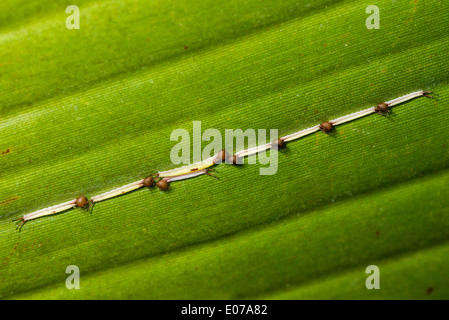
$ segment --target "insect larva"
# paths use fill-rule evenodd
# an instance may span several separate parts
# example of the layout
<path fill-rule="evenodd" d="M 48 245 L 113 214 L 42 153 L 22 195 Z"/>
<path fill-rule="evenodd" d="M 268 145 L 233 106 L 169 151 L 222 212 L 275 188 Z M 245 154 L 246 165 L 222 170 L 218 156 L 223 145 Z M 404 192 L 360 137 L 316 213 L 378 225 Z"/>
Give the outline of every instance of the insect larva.
<path fill-rule="evenodd" d="M 226 150 L 224 150 L 224 149 L 220 151 L 216 156 L 215 164 L 216 163 L 221 163 L 227 160 L 229 156 L 229 155 Z"/>
<path fill-rule="evenodd" d="M 374 109 L 376 108 L 367 108 L 369 109 L 362 110 L 339 118 L 332 120 L 331 121 L 333 125 L 334 126 L 342 124 L 368 115 L 374 113 Z"/>
<path fill-rule="evenodd" d="M 274 149 L 280 150 L 284 148 L 285 148 L 286 144 L 284 139 L 280 138 L 278 139 L 277 139 L 273 141 L 272 140 L 271 147 Z"/>
<path fill-rule="evenodd" d="M 13 221 L 20 221 L 17 226 L 16 229 L 24 225 L 27 221 L 45 216 L 54 214 L 59 213 L 65 211 L 74 207 L 79 207 L 85 209 L 90 202 L 85 196 L 81 196 L 76 199 L 60 204 L 47 208 L 39 210 L 35 212 L 25 215 L 22 217 L 12 220 Z"/>
<path fill-rule="evenodd" d="M 159 189 L 164 191 L 168 189 L 169 184 L 166 180 L 162 179 L 158 181 L 157 181 L 156 185 Z"/>
<path fill-rule="evenodd" d="M 206 169 L 212 166 L 217 163 L 224 161 L 228 157 L 228 153 L 224 150 L 222 150 L 215 155 L 205 160 L 178 168 L 160 172 L 159 171 L 158 176 L 163 178 L 167 177 L 171 177 L 183 175 L 191 172 Z"/>
<path fill-rule="evenodd" d="M 253 147 L 249 149 L 239 151 L 229 158 L 229 162 L 235 165 L 240 164 L 241 164 L 241 162 L 240 158 L 241 158 L 262 152 L 271 148 L 280 150 L 286 147 L 286 141 L 284 138 L 280 138 L 271 142 L 271 143 L 259 146 Z"/>
<path fill-rule="evenodd" d="M 434 98 L 428 94 L 430 94 L 434 93 L 430 91 L 418 91 L 392 100 L 388 102 L 379 103 L 375 108 L 374 111 L 375 112 L 379 114 L 384 115 L 390 111 L 389 108 L 393 106 L 409 100 L 417 97 L 424 96 L 430 98 Z"/>
<path fill-rule="evenodd" d="M 425 96 L 423 97 L 434 98 L 428 94 L 432 94 L 434 92 L 428 91 L 417 91 L 419 92 L 414 92 L 400 97 L 386 102 L 385 103 L 390 107 L 418 97 Z"/>
<path fill-rule="evenodd" d="M 188 173 L 183 175 L 172 177 L 163 178 L 162 180 L 167 181 L 165 182 L 170 183 L 174 181 L 178 181 L 187 179 L 195 177 L 201 175 L 205 174 L 209 175 L 218 179 L 217 177 L 209 173 L 209 171 L 212 171 L 212 169 L 204 169 L 199 171 Z"/>
<path fill-rule="evenodd" d="M 174 181 L 178 181 L 187 179 L 195 177 L 201 175 L 205 174 L 209 175 L 218 179 L 217 177 L 208 172 L 212 170 L 210 169 L 203 169 L 198 171 L 187 173 L 182 175 L 170 177 L 166 177 L 160 180 L 156 183 L 156 185 L 159 189 L 164 191 L 168 189 L 170 183 Z"/>
<path fill-rule="evenodd" d="M 319 125 L 317 125 L 312 127 L 311 127 L 283 137 L 281 137 L 285 142 L 292 141 L 298 139 L 302 137 L 318 131 L 320 130 Z"/>
<path fill-rule="evenodd" d="M 337 125 L 357 119 L 373 113 L 379 113 L 377 111 L 381 110 L 379 114 L 385 114 L 381 112 L 385 109 L 388 113 L 388 109 L 395 105 L 402 103 L 415 98 L 423 96 L 433 98 L 433 97 L 428 94 L 433 93 L 429 91 L 417 91 L 419 92 L 414 92 L 398 98 L 379 104 L 375 107 L 370 108 L 351 114 L 341 117 L 332 121 L 333 125 Z"/>
<path fill-rule="evenodd" d="M 262 152 L 271 148 L 272 147 L 271 143 L 269 143 L 264 145 L 263 145 L 250 148 L 250 149 L 240 151 L 235 153 L 235 155 L 237 158 L 241 158 Z M 229 161 L 230 163 L 234 163 L 234 160 L 233 162 L 230 156 Z"/>
<path fill-rule="evenodd" d="M 240 165 L 242 164 L 241 157 L 239 157 L 235 155 L 234 155 L 230 157 L 230 162 L 234 165 Z"/>
<path fill-rule="evenodd" d="M 379 103 L 374 110 L 377 113 L 381 115 L 384 115 L 389 112 L 389 105 L 386 103 Z"/>
<path fill-rule="evenodd" d="M 141 180 L 137 181 L 126 185 L 107 192 L 93 197 L 92 196 L 91 201 L 94 203 L 106 200 L 132 191 L 144 186 L 144 179 Z"/>
<path fill-rule="evenodd" d="M 158 175 L 163 178 L 165 177 L 169 177 L 182 175 L 191 172 L 191 169 L 201 170 L 212 166 L 216 163 L 218 154 L 200 162 L 188 165 L 178 168 L 166 171 L 159 172 Z"/>
<path fill-rule="evenodd" d="M 327 134 L 329 134 L 333 129 L 333 124 L 330 122 L 325 122 L 321 123 L 319 127 L 321 131 L 322 131 Z"/>
<path fill-rule="evenodd" d="M 76 199 L 75 204 L 77 207 L 84 208 L 90 208 L 90 204 L 92 203 L 92 199 L 90 202 L 85 196 L 81 196 Z"/>
<path fill-rule="evenodd" d="M 153 186 L 154 182 L 154 180 L 153 176 L 149 176 L 143 180 L 143 186 L 148 187 L 149 187 Z"/>

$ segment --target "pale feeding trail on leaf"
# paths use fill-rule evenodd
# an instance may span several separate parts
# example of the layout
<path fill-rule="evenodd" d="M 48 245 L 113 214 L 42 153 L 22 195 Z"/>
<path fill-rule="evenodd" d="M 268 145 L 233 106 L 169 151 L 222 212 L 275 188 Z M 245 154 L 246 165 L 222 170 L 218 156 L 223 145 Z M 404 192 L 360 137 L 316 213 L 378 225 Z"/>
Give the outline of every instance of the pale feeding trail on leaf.
<path fill-rule="evenodd" d="M 378 104 L 377 106 L 366 109 L 322 123 L 285 136 L 270 143 L 254 147 L 236 152 L 233 156 L 229 157 L 225 150 L 220 151 L 219 153 L 203 161 L 173 169 L 156 173 L 145 178 L 93 197 L 89 201 L 85 196 L 81 196 L 76 199 L 57 205 L 48 208 L 42 209 L 26 215 L 13 221 L 20 221 L 17 228 L 21 226 L 26 222 L 33 219 L 62 212 L 75 207 L 89 209 L 94 203 L 102 201 L 133 191 L 142 187 L 151 187 L 157 179 L 158 181 L 156 184 L 160 190 L 167 190 L 169 182 L 179 181 L 199 176 L 205 174 L 215 177 L 209 173 L 211 166 L 225 161 L 229 164 L 229 159 L 234 158 L 230 163 L 238 164 L 238 159 L 265 151 L 272 148 L 279 149 L 285 146 L 285 143 L 292 141 L 319 131 L 328 133 L 336 126 L 374 113 L 383 114 L 389 112 L 389 108 L 412 99 L 423 96 L 431 98 L 430 91 L 417 91 L 386 102 Z"/>

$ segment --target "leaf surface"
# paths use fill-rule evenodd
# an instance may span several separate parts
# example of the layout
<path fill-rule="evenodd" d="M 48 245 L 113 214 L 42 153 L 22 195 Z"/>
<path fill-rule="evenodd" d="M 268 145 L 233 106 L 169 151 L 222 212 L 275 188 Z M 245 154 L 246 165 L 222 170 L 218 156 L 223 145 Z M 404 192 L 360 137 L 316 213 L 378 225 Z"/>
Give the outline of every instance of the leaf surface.
<path fill-rule="evenodd" d="M 67 1 L 57 1 L 47 6 L 34 1 L 13 0 L 0 4 L 0 290 L 1 298 L 68 299 L 113 298 L 195 299 L 224 298 L 449 298 L 447 279 L 442 271 L 448 263 L 448 249 L 449 117 L 448 36 L 449 4 L 445 1 L 380 1 L 380 30 L 368 30 L 365 25 L 367 4 L 362 1 L 232 1 L 139 1 L 135 0 L 79 1 L 81 20 L 79 30 L 68 30 L 65 25 Z M 27 222 L 20 233 L 10 221 L 25 214 L 84 195 L 90 197 L 137 180 L 155 172 L 176 167 L 170 160 L 172 130 L 184 129 L 193 134 L 193 121 L 201 121 L 201 129 L 217 128 L 224 135 L 226 129 L 278 129 L 281 136 L 420 90 L 433 90 L 437 99 L 417 98 L 394 108 L 388 117 L 373 115 L 337 127 L 332 136 L 319 132 L 293 142 L 280 154 L 277 174 L 267 176 L 259 175 L 260 163 L 241 166 L 220 165 L 215 168 L 219 180 L 206 176 L 173 183 L 169 192 L 146 188 L 97 204 L 92 213 L 77 209 Z M 82 290 L 66 290 L 66 269 L 70 264 L 80 267 Z M 367 265 L 379 265 L 382 290 L 366 290 Z"/>

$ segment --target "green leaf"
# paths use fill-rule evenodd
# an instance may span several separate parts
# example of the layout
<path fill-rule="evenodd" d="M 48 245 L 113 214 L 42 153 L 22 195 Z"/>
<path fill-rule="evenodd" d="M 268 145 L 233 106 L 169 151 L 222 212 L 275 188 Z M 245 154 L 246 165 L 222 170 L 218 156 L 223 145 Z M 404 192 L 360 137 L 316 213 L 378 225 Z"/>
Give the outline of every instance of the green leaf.
<path fill-rule="evenodd" d="M 448 102 L 449 87 L 447 22 L 449 18 L 448 1 L 376 1 L 380 11 L 380 29 L 366 29 L 367 2 L 324 0 L 311 3 L 300 1 L 232 0 L 221 3 L 212 0 L 144 1 L 131 0 L 79 1 L 80 29 L 67 29 L 65 8 L 73 3 L 61 0 L 46 4 L 36 1 L 12 0 L 0 4 L 0 290 L 1 299 L 69 299 L 120 298 L 183 299 L 287 298 L 410 299 L 449 298 L 448 279 L 444 271 L 449 261 L 449 196 Z M 170 192 L 143 189 L 96 204 L 92 213 L 77 209 L 27 222 L 19 233 L 11 220 L 34 211 L 84 195 L 90 197 L 175 166 L 169 158 L 174 143 L 169 136 L 176 128 L 192 132 L 193 121 L 201 121 L 202 130 L 216 128 L 224 135 L 226 129 L 277 129 L 282 136 L 418 90 L 434 90 L 436 99 L 418 98 L 398 106 L 386 118 L 375 114 L 337 127 L 332 136 L 319 132 L 288 144 L 286 151 L 280 152 L 277 174 L 264 176 L 259 174 L 262 164 L 216 165 L 217 180 L 207 176 L 172 183 Z M 79 266 L 81 290 L 67 290 L 65 270 L 68 265 Z M 368 265 L 380 267 L 380 290 L 368 290 L 365 285 Z"/>

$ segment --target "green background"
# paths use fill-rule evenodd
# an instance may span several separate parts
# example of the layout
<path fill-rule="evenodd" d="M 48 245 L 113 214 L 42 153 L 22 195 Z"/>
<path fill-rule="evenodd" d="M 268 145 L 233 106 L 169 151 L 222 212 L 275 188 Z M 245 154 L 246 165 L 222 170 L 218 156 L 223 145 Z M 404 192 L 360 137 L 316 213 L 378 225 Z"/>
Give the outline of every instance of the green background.
<path fill-rule="evenodd" d="M 299 299 L 303 298 L 404 299 L 448 298 L 449 226 L 449 129 L 448 23 L 449 5 L 448 1 L 300 1 L 247 0 L 155 1 L 120 0 L 104 1 L 39 1 L 9 0 L 0 4 L 0 296 L 4 299 L 90 299 L 94 298 L 133 299 Z M 340 126 L 329 136 L 319 132 L 292 143 L 279 156 L 279 171 L 273 176 L 259 176 L 260 165 L 216 166 L 218 180 L 205 176 L 172 184 L 169 193 L 147 188 L 97 204 L 92 214 L 78 209 L 30 221 L 18 232 L 11 220 L 36 210 L 73 199 L 82 193 L 89 197 L 142 178 L 155 172 L 172 168 L 170 132 L 178 128 L 192 132 L 192 121 L 200 121 L 204 129 L 278 129 L 281 136 L 419 90 L 433 90 L 437 99 L 418 98 L 393 108 L 391 116 L 372 115 Z M 67 265 L 80 267 L 81 290 L 69 290 L 65 287 Z M 65 7 L 78 4 L 81 14 L 79 30 L 67 30 Z M 374 4 L 380 8 L 380 30 L 366 29 L 366 7 Z M 367 265 L 380 267 L 380 290 L 366 290 Z"/>

